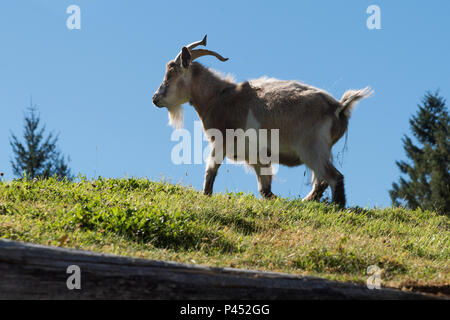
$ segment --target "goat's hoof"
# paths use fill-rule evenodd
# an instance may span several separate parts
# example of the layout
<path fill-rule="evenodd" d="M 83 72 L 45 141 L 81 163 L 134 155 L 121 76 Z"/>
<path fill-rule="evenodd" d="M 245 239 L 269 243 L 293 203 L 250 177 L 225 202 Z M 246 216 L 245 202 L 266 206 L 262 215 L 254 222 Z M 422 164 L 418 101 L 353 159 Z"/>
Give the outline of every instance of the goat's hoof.
<path fill-rule="evenodd" d="M 333 200 L 332 204 L 336 205 L 339 209 L 340 210 L 344 210 L 346 206 L 345 202 L 334 202 Z"/>
<path fill-rule="evenodd" d="M 263 198 L 267 200 L 274 200 L 278 198 L 279 197 L 274 194 L 270 192 L 271 193 L 265 194 L 264 193 Z"/>

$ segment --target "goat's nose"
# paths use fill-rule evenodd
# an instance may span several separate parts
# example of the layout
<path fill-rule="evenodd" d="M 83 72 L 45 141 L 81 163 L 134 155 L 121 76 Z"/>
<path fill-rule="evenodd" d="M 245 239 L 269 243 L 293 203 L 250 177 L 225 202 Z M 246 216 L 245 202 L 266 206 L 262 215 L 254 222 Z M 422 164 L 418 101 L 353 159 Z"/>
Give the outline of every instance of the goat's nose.
<path fill-rule="evenodd" d="M 156 106 L 160 106 L 158 105 L 159 101 L 159 97 L 156 93 L 153 97 L 153 102 Z"/>

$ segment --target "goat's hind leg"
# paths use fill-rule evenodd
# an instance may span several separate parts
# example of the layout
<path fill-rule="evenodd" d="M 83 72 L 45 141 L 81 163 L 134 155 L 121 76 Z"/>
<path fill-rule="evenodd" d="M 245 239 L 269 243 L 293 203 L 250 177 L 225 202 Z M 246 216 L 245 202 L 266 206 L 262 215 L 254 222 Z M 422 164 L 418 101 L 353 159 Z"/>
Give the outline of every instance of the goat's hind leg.
<path fill-rule="evenodd" d="M 325 181 L 321 181 L 318 179 L 314 177 L 313 180 L 313 188 L 309 194 L 302 200 L 305 201 L 320 201 L 320 200 L 328 186 L 328 183 Z"/>
<path fill-rule="evenodd" d="M 272 199 L 277 197 L 272 193 L 271 189 L 272 177 L 272 168 L 270 165 L 266 166 L 261 165 L 257 164 L 258 165 L 251 165 L 254 169 L 257 176 L 258 186 L 258 190 L 263 197 L 267 199 Z"/>
<path fill-rule="evenodd" d="M 342 174 L 334 167 L 330 160 L 324 160 L 320 161 L 320 159 L 327 159 L 324 157 L 317 157 L 315 161 L 311 161 L 305 162 L 308 166 L 313 172 L 315 177 L 315 181 L 321 181 L 325 180 L 327 184 L 331 187 L 332 191 L 332 201 L 337 204 L 341 207 L 345 207 L 346 202 L 344 186 L 344 178 Z M 321 186 L 315 183 L 312 191 L 307 197 L 313 198 L 319 196 Z M 322 184 L 322 189 L 324 186 Z"/>
<path fill-rule="evenodd" d="M 324 169 L 325 173 L 325 178 L 330 185 L 332 189 L 332 201 L 338 205 L 343 208 L 346 204 L 346 200 L 344 184 L 344 177 L 334 166 L 330 161 L 327 161 Z"/>
<path fill-rule="evenodd" d="M 343 208 L 346 204 L 346 200 L 344 184 L 344 177 L 333 165 L 333 168 L 337 177 L 336 179 L 336 183 L 333 189 L 333 202 L 334 202 Z"/>

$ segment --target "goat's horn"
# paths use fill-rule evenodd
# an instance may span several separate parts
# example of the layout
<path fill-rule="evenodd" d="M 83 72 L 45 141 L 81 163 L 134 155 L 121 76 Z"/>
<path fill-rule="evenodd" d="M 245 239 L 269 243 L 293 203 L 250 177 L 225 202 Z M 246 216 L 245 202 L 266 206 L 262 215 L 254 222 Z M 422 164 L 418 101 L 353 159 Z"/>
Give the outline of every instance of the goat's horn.
<path fill-rule="evenodd" d="M 187 47 L 190 51 L 191 50 L 200 45 L 206 46 L 207 42 L 207 35 L 205 35 L 203 39 L 200 41 L 195 42 L 188 45 Z"/>
<path fill-rule="evenodd" d="M 198 49 L 196 50 L 192 50 L 191 53 L 191 61 L 193 61 L 198 58 L 206 55 L 210 55 L 214 56 L 221 61 L 226 61 L 229 59 L 223 57 L 219 54 L 213 51 L 208 50 L 204 49 Z"/>
<path fill-rule="evenodd" d="M 186 46 L 189 50 L 190 51 L 200 45 L 206 46 L 207 42 L 207 35 L 205 35 L 203 39 L 200 41 L 194 42 Z M 179 64 L 181 61 L 181 51 L 177 56 L 174 61 Z"/>

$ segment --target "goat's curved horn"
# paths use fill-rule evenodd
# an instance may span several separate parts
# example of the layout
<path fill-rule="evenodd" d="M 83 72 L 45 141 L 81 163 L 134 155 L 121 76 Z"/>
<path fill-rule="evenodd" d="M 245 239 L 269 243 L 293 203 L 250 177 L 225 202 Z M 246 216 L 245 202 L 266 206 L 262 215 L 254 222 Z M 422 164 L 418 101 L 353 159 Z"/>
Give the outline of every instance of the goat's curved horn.
<path fill-rule="evenodd" d="M 229 59 L 223 57 L 219 54 L 213 51 L 208 50 L 204 49 L 198 49 L 196 50 L 192 50 L 191 53 L 191 61 L 193 61 L 198 58 L 206 55 L 210 55 L 214 56 L 221 61 L 225 62 L 226 61 Z"/>
<path fill-rule="evenodd" d="M 186 46 L 190 51 L 197 47 L 197 46 L 201 45 L 206 46 L 207 42 L 207 35 L 205 35 L 203 39 L 200 41 L 194 42 Z M 181 62 L 181 51 L 174 60 L 176 63 L 180 64 Z"/>
<path fill-rule="evenodd" d="M 190 51 L 191 50 L 200 45 L 206 46 L 207 42 L 207 35 L 205 35 L 203 39 L 200 41 L 194 42 L 188 45 L 187 47 Z"/>

